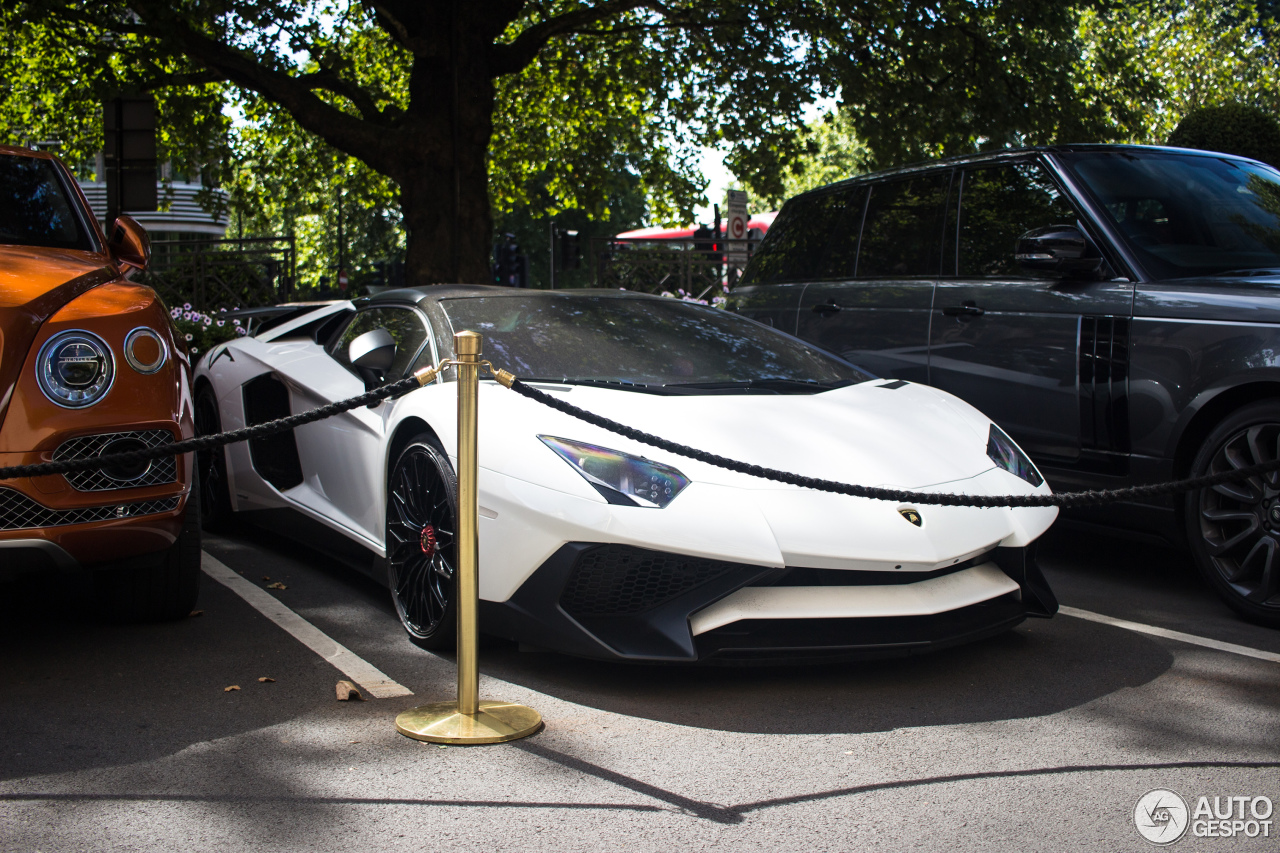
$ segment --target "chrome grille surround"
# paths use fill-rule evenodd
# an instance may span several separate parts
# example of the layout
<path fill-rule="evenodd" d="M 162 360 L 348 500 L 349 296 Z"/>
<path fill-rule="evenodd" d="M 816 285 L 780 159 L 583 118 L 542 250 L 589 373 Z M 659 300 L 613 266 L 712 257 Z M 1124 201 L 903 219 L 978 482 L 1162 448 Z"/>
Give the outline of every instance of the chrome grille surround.
<path fill-rule="evenodd" d="M 169 456 L 152 461 L 145 473 L 133 480 L 117 480 L 100 469 L 72 473 L 63 475 L 68 483 L 76 490 L 82 492 L 92 492 L 176 483 L 177 476 L 175 458 Z M 67 440 L 57 448 L 52 457 L 54 461 L 93 457 L 99 455 L 108 444 L 124 439 L 137 440 L 149 448 L 175 441 L 172 433 L 164 428 L 141 431 L 130 431 L 84 436 Z"/>

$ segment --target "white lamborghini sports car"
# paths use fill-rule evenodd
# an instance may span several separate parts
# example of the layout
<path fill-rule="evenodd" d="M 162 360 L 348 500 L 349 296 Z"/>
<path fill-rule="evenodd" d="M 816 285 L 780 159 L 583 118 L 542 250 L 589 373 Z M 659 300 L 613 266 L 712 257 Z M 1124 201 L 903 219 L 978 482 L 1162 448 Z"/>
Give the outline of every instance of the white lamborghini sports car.
<path fill-rule="evenodd" d="M 773 661 L 907 654 L 1004 632 L 1028 616 L 1050 616 L 1058 606 L 1036 564 L 1033 545 L 1057 515 L 1053 508 L 993 509 L 906 505 L 835 495 L 738 474 L 638 443 L 547 407 L 490 381 L 481 381 L 479 400 L 480 625 L 482 632 L 576 655 L 653 662 Z M 917 491 L 982 495 L 1049 493 L 1043 479 L 1020 449 L 983 414 L 944 392 L 913 383 L 881 380 L 809 344 L 732 313 L 686 302 L 619 291 L 525 291 L 478 285 L 396 290 L 352 302 L 274 308 L 254 334 L 211 349 L 195 371 L 197 426 L 204 434 L 254 424 L 341 400 L 451 357 L 455 331 L 482 333 L 485 359 L 567 402 L 650 434 L 748 463 L 836 481 Z M 454 643 L 456 388 L 450 368 L 436 382 L 391 401 L 201 456 L 204 523 L 216 529 L 236 513 L 252 513 L 276 529 L 322 531 L 367 555 L 361 566 L 388 586 L 406 630 L 422 646 L 441 649 Z"/>

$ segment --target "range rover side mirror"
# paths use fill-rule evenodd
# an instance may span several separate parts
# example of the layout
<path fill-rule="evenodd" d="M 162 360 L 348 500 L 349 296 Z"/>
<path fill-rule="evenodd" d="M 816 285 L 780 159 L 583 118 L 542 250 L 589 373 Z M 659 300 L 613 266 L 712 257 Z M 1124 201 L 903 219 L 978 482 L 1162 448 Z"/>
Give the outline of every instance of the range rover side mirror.
<path fill-rule="evenodd" d="M 1023 234 L 1016 243 L 1015 259 L 1023 269 L 1032 272 L 1056 274 L 1066 277 L 1089 277 L 1101 269 L 1104 260 L 1093 249 L 1085 235 L 1074 225 L 1059 224 L 1033 229 Z"/>
<path fill-rule="evenodd" d="M 119 215 L 116 220 L 112 235 L 108 243 L 108 253 L 118 264 L 128 266 L 144 271 L 149 263 L 151 253 L 149 237 L 144 229 L 137 221 L 126 215 Z"/>
<path fill-rule="evenodd" d="M 385 376 L 385 372 L 393 363 L 396 352 L 396 345 L 394 339 L 386 329 L 378 328 L 362 334 L 353 339 L 348 346 L 348 358 L 350 363 L 365 382 L 366 390 L 371 390 L 381 384 Z"/>

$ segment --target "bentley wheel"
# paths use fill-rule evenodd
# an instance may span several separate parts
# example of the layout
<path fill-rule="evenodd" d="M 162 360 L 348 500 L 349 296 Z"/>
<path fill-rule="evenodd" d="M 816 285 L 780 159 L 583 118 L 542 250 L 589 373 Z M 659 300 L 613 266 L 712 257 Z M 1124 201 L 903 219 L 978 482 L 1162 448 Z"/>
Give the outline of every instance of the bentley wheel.
<path fill-rule="evenodd" d="M 1200 573 L 1228 604 L 1247 619 L 1280 628 L 1280 472 L 1273 472 L 1237 483 L 1228 483 L 1189 494 L 1186 506 L 1186 530 Z M 1266 401 L 1245 407 L 1224 420 L 1206 439 L 1193 463 L 1192 476 L 1230 471 L 1280 459 L 1280 403 Z"/>
<path fill-rule="evenodd" d="M 196 452 L 196 463 L 201 485 L 200 520 L 202 526 L 211 532 L 224 531 L 231 526 L 233 514 L 230 498 L 226 463 L 225 446 Z M 195 426 L 197 435 L 212 435 L 221 432 L 220 417 L 216 398 L 211 387 L 205 385 L 197 394 L 195 404 Z"/>
<path fill-rule="evenodd" d="M 420 646 L 433 650 L 453 648 L 456 642 L 455 597 L 457 490 L 456 478 L 447 457 L 425 434 L 414 438 L 402 452 L 392 467 L 388 481 L 386 536 L 388 576 L 397 613 L 409 636 Z"/>

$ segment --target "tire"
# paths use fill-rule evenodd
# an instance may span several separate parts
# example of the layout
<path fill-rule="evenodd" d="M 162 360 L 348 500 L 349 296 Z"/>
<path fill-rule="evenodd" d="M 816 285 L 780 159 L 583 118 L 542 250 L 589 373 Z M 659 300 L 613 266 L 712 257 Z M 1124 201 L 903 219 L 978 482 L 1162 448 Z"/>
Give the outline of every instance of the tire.
<path fill-rule="evenodd" d="M 456 646 L 456 559 L 457 480 L 447 457 L 427 434 L 414 437 L 399 455 L 389 472 L 386 506 L 387 575 L 397 613 L 405 629 L 414 643 L 429 650 L 450 650 Z"/>
<path fill-rule="evenodd" d="M 201 538 L 199 492 L 198 483 L 194 481 L 180 534 L 174 543 L 158 560 L 152 559 L 136 565 L 105 571 L 96 576 L 97 608 L 112 620 L 126 622 L 156 622 L 171 621 L 187 617 L 193 609 L 198 598 L 201 566 Z"/>
<path fill-rule="evenodd" d="M 1239 483 L 1231 483 L 1190 493 L 1186 499 L 1184 520 L 1188 540 L 1199 572 L 1224 601 L 1246 619 L 1273 627 L 1280 627 L 1280 471 Z M 1280 458 L 1280 401 L 1263 401 L 1241 408 L 1219 424 L 1204 441 L 1192 465 L 1191 477 L 1236 469 Z"/>
<path fill-rule="evenodd" d="M 233 527 L 233 512 L 229 491 L 225 447 L 196 452 L 196 466 L 202 488 L 200 499 L 200 524 L 210 532 L 225 532 Z M 213 435 L 222 431 L 217 400 L 210 386 L 204 384 L 196 395 L 195 408 L 195 423 L 197 435 Z"/>

